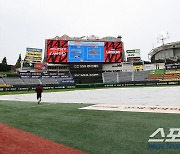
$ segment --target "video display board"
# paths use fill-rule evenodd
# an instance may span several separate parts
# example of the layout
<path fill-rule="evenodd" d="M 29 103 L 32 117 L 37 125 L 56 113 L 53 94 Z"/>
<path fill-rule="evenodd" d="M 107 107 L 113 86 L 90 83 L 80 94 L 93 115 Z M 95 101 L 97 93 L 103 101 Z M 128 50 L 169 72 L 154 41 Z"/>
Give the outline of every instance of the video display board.
<path fill-rule="evenodd" d="M 47 57 L 46 61 L 49 63 L 66 63 L 67 61 L 68 44 L 68 41 L 60 40 L 47 40 Z"/>
<path fill-rule="evenodd" d="M 115 63 L 122 62 L 122 55 L 123 49 L 122 42 L 105 42 L 104 47 L 105 62 L 110 63 L 117 62 Z"/>
<path fill-rule="evenodd" d="M 68 62 L 104 62 L 104 42 L 90 42 L 74 41 L 68 41 Z"/>
<path fill-rule="evenodd" d="M 47 40 L 46 53 L 46 62 L 51 63 L 75 63 L 79 62 L 86 63 L 92 62 L 93 63 L 103 62 L 108 63 L 117 63 L 122 62 L 123 58 L 123 46 L 122 42 L 103 42 L 83 41 L 75 41 L 55 40 Z"/>

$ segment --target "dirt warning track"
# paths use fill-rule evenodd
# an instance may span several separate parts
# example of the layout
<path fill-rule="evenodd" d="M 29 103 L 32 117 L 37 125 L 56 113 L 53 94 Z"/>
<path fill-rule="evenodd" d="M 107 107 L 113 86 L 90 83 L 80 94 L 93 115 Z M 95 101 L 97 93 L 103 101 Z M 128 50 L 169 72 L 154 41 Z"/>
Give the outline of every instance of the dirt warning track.
<path fill-rule="evenodd" d="M 82 152 L 80 151 L 69 147 L 43 138 L 21 130 L 8 126 L 4 124 L 0 123 L 0 153 L 3 154 L 47 154 L 85 154 L 85 152 Z"/>

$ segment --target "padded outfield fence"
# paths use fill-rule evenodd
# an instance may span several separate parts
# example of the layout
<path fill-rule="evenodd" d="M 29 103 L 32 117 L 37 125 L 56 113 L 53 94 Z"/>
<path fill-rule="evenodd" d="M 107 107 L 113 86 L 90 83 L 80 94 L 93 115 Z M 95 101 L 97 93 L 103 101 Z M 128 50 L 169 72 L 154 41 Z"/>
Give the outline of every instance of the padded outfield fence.
<path fill-rule="evenodd" d="M 81 84 L 66 85 L 56 84 L 49 84 L 43 85 L 43 89 L 59 89 L 82 88 L 93 88 L 110 87 L 119 87 L 136 86 L 152 86 L 169 85 L 180 85 L 180 81 L 129 81 L 129 82 L 109 83 L 99 83 Z M 25 90 L 29 91 L 30 90 L 34 90 L 37 85 L 35 84 L 31 84 L 33 85 L 0 85 L 0 91 L 21 91 Z"/>
<path fill-rule="evenodd" d="M 37 85 L 37 84 L 32 85 L 34 84 L 30 85 L 0 85 L 0 91 L 24 91 L 22 90 L 26 91 L 25 90 L 29 91 L 30 90 L 34 90 Z M 75 85 L 68 85 L 52 84 L 45 84 L 47 85 L 43 85 L 43 89 L 63 89 L 67 88 L 65 89 L 69 88 L 67 89 L 71 88 L 75 88 Z"/>
<path fill-rule="evenodd" d="M 76 86 L 74 87 L 79 88 L 91 88 L 106 87 L 118 87 L 133 86 L 151 86 L 166 85 L 180 85 L 180 81 L 130 81 L 126 82 L 112 83 L 99 83 L 83 84 L 76 84 Z"/>

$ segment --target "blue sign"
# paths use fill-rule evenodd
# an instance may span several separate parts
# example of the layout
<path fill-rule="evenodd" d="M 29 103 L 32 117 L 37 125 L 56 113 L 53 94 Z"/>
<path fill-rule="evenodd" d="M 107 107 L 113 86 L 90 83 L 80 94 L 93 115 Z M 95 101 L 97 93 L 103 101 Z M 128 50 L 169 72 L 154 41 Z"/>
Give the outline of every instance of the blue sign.
<path fill-rule="evenodd" d="M 29 52 L 38 52 L 42 53 L 42 49 L 34 48 L 26 48 L 26 51 Z"/>
<path fill-rule="evenodd" d="M 90 42 L 74 41 L 68 41 L 68 62 L 104 62 L 104 42 Z"/>

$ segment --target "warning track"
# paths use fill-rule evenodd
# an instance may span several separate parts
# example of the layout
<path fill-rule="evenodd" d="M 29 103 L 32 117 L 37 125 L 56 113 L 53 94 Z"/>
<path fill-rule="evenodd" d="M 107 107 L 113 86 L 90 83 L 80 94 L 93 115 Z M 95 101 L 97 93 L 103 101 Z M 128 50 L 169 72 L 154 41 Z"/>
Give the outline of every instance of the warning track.
<path fill-rule="evenodd" d="M 0 123 L 0 153 L 3 154 L 33 154 L 60 154 L 85 154 L 85 153 L 80 151 L 58 143 L 45 139 L 21 130 L 8 126 L 4 124 Z"/>

